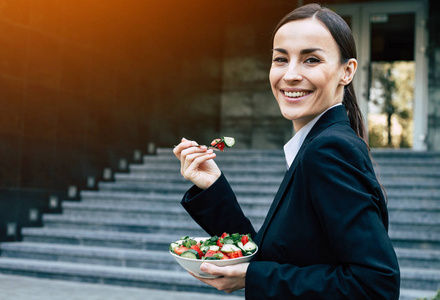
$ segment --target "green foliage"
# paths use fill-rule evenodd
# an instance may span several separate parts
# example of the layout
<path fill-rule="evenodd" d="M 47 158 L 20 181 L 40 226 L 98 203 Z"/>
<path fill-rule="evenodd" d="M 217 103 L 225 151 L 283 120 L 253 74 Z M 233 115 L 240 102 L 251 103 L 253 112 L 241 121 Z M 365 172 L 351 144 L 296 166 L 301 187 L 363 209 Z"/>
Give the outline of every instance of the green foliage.
<path fill-rule="evenodd" d="M 413 124 L 415 65 L 414 61 L 397 61 L 395 62 L 374 62 L 371 66 L 371 79 L 369 111 L 368 124 L 369 122 L 369 143 L 371 147 L 382 147 L 407 148 L 412 146 Z"/>

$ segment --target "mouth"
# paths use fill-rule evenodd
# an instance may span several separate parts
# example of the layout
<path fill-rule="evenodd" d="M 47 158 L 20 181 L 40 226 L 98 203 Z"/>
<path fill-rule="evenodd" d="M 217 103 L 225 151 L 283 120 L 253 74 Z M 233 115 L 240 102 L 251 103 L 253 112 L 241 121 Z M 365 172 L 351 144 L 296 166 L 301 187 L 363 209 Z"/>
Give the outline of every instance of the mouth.
<path fill-rule="evenodd" d="M 312 91 L 289 91 L 281 90 L 281 91 L 285 96 L 289 98 L 296 99 L 306 96 L 312 93 Z"/>

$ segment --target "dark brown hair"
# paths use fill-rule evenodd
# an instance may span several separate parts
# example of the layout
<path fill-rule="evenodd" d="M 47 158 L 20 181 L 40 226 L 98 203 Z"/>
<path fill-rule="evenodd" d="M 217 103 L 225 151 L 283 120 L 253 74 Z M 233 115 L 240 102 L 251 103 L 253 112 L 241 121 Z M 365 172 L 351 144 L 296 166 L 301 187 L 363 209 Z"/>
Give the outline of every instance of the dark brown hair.
<path fill-rule="evenodd" d="M 283 25 L 292 21 L 311 18 L 315 18 L 321 22 L 329 31 L 339 47 L 341 63 L 346 63 L 349 59 L 357 57 L 356 48 L 353 36 L 351 30 L 345 21 L 337 14 L 329 9 L 317 4 L 310 4 L 300 7 L 287 14 L 278 24 L 275 29 L 272 36 L 272 45 L 273 43 L 275 34 Z M 346 108 L 352 129 L 368 144 L 367 137 L 362 115 L 358 106 L 355 93 L 352 82 L 351 82 L 344 88 L 344 96 L 342 102 Z"/>

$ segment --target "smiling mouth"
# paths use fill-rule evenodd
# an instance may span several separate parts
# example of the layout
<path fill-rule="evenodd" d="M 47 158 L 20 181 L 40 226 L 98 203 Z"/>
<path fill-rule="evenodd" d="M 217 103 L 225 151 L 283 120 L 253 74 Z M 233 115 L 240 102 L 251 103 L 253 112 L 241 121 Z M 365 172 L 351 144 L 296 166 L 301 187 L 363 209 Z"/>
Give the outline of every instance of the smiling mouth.
<path fill-rule="evenodd" d="M 305 91 L 295 92 L 290 92 L 282 90 L 283 94 L 287 97 L 292 98 L 299 98 L 307 95 L 313 92 L 309 91 Z"/>

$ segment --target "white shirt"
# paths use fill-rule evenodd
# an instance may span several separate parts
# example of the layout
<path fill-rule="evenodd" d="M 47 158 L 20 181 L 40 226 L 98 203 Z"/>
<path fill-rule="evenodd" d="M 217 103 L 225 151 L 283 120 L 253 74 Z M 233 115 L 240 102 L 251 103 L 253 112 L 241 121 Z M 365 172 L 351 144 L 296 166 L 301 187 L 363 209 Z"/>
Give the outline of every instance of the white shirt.
<path fill-rule="evenodd" d="M 284 149 L 285 156 L 287 164 L 287 168 L 291 168 L 290 167 L 296 156 L 306 137 L 316 123 L 323 114 L 332 108 L 343 104 L 341 103 L 332 106 L 309 122 L 304 126 L 285 144 Z"/>

